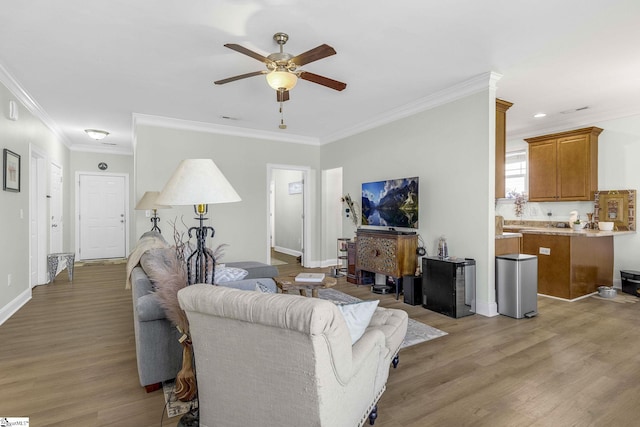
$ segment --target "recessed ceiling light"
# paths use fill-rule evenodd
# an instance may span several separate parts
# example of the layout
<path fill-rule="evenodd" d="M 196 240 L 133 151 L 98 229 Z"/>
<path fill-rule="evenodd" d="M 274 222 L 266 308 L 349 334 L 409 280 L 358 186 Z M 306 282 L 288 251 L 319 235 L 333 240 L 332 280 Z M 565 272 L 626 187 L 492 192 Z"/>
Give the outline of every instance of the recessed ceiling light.
<path fill-rule="evenodd" d="M 533 116 L 535 118 L 541 118 L 546 116 L 546 113 L 538 113 Z"/>

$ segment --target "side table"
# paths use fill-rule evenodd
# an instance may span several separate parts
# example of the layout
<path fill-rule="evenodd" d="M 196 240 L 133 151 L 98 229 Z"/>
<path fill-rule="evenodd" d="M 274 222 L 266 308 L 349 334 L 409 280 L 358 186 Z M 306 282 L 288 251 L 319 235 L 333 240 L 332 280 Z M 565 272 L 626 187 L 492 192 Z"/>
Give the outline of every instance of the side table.
<path fill-rule="evenodd" d="M 73 281 L 73 272 L 75 257 L 75 253 L 52 253 L 47 256 L 48 273 L 49 281 L 48 283 L 52 283 L 55 279 L 59 261 L 60 258 L 65 258 L 67 265 L 68 275 L 69 281 Z"/>

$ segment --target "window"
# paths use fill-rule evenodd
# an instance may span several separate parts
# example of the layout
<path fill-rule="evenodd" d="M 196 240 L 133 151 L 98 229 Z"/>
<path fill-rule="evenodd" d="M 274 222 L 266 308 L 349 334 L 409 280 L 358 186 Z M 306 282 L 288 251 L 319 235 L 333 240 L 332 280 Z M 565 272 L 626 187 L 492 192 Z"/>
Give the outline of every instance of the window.
<path fill-rule="evenodd" d="M 505 161 L 505 189 L 507 198 L 515 198 L 516 194 L 520 194 L 526 192 L 526 176 L 527 168 L 526 149 L 521 150 L 508 152 L 507 151 Z"/>

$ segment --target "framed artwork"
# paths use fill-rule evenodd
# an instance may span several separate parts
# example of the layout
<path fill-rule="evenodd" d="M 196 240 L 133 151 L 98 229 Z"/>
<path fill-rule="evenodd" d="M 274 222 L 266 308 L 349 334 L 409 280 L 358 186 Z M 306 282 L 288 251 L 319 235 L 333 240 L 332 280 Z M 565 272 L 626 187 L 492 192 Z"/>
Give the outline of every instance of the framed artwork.
<path fill-rule="evenodd" d="M 3 149 L 3 190 L 15 192 L 20 192 L 20 177 L 21 173 L 20 166 L 20 155 L 17 154 L 7 149 Z"/>
<path fill-rule="evenodd" d="M 605 191 L 599 191 L 595 193 L 594 204 L 594 218 L 595 222 L 604 221 L 614 222 L 614 230 L 623 231 L 636 231 L 635 207 L 636 201 L 636 190 L 607 190 Z"/>

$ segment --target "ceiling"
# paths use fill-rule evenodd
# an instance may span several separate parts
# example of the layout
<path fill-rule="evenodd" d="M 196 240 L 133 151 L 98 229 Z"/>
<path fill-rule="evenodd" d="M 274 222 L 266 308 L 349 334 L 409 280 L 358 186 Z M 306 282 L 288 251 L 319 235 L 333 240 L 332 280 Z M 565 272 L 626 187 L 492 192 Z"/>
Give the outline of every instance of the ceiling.
<path fill-rule="evenodd" d="M 587 126 L 595 122 L 640 113 L 640 0 L 541 0 L 534 2 L 487 0 L 409 0 L 402 2 L 279 0 L 194 0 L 187 2 L 164 0 L 56 0 L 16 0 L 3 3 L 0 18 L 0 70 L 37 108 L 42 119 L 73 149 L 131 153 L 134 116 L 166 123 L 181 120 L 223 132 L 236 132 L 278 139 L 320 144 L 398 115 L 403 108 L 492 71 L 504 76 L 498 82 L 497 96 L 514 103 L 507 116 L 508 138 L 532 136 L 541 132 Z M 277 31 L 290 34 L 284 51 L 296 55 L 324 43 L 334 47 L 338 54 L 306 65 L 302 69 L 347 83 L 347 88 L 341 93 L 307 81 L 299 81 L 284 106 L 285 130 L 279 130 L 280 116 L 275 94 L 261 75 L 216 87 L 212 81 L 265 68 L 261 62 L 223 47 L 224 43 L 236 43 L 265 55 L 279 50 L 272 37 Z M 88 127 L 110 131 L 103 143 L 93 141 L 82 131 Z M 546 118 L 532 118 L 538 112 L 547 112 Z"/>

